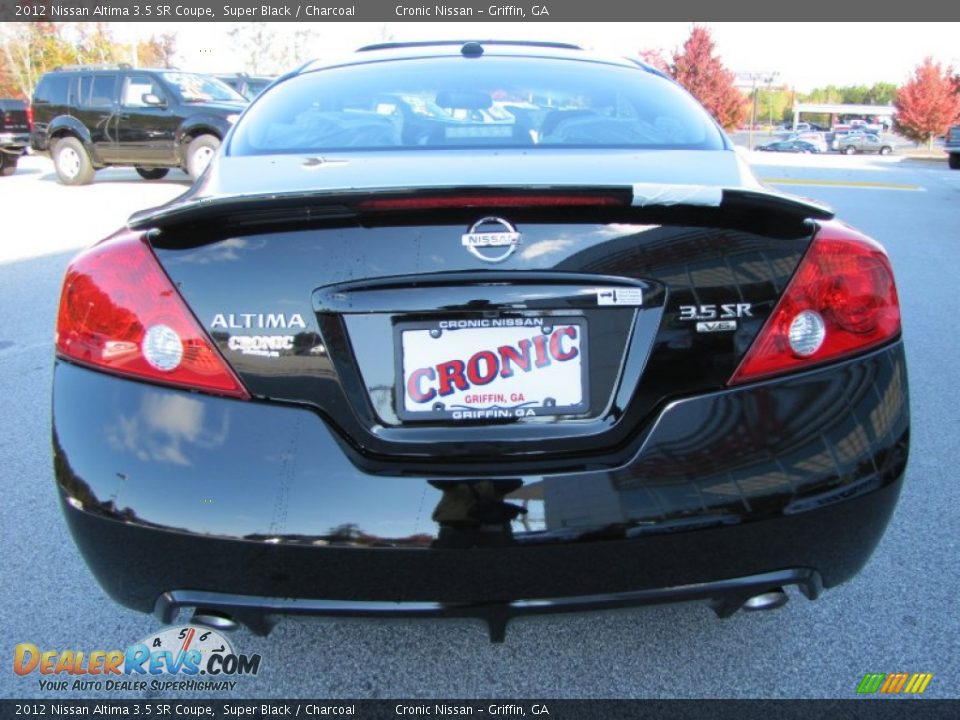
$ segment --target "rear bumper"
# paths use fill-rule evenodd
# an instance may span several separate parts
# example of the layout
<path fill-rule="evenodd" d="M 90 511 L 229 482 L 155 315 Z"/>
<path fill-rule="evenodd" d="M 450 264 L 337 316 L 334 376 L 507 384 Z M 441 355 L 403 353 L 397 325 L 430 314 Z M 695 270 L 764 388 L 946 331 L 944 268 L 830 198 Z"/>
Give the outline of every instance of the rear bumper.
<path fill-rule="evenodd" d="M 23 154 L 30 143 L 30 134 L 6 133 L 0 133 L 0 151 L 18 156 Z"/>
<path fill-rule="evenodd" d="M 402 602 L 331 600 L 316 598 L 294 598 L 268 597 L 197 591 L 170 591 L 158 597 L 154 613 L 163 624 L 173 624 L 182 608 L 196 609 L 201 613 L 242 623 L 258 634 L 268 634 L 278 615 L 320 615 L 336 617 L 403 618 L 475 618 L 488 623 L 492 642 L 503 641 L 508 620 L 531 615 L 610 609 L 680 601 L 707 600 L 719 617 L 727 617 L 741 608 L 747 599 L 769 590 L 794 585 L 810 600 L 816 599 L 822 590 L 822 580 L 816 571 L 803 568 L 776 571 L 747 577 L 664 588 L 655 588 L 616 593 L 520 600 L 495 604 L 456 604 L 419 601 Z"/>
<path fill-rule="evenodd" d="M 58 362 L 54 387 L 55 468 L 67 521 L 84 558 L 107 593 L 122 605 L 170 618 L 177 607 L 202 606 L 257 620 L 268 613 L 459 615 L 488 617 L 705 598 L 727 608 L 768 587 L 797 583 L 810 597 L 857 574 L 878 543 L 896 504 L 907 460 L 909 424 L 903 348 L 899 342 L 868 355 L 808 373 L 674 402 L 637 434 L 638 452 L 623 467 L 545 476 L 492 477 L 425 478 L 368 475 L 353 464 L 321 419 L 311 410 L 214 398 L 122 380 Z M 526 506 L 528 514 L 509 522 L 513 506 Z"/>

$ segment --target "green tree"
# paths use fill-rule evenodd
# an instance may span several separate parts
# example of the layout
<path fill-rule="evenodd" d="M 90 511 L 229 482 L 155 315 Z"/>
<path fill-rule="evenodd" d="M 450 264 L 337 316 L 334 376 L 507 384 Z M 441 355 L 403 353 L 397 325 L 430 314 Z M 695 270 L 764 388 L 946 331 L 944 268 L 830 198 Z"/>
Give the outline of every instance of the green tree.
<path fill-rule="evenodd" d="M 897 87 L 894 83 L 882 82 L 877 82 L 870 88 L 869 104 L 889 105 L 893 103 L 896 96 Z"/>
<path fill-rule="evenodd" d="M 782 88 L 758 88 L 757 117 L 758 121 L 765 121 L 782 122 L 792 117 L 793 94 L 789 90 Z"/>
<path fill-rule="evenodd" d="M 878 82 L 871 86 L 861 85 L 840 87 L 832 85 L 814 89 L 801 97 L 802 102 L 844 104 L 888 105 L 892 103 L 897 89 L 894 83 Z"/>
<path fill-rule="evenodd" d="M 843 94 L 841 90 L 832 84 L 822 88 L 816 88 L 802 97 L 803 102 L 827 104 L 838 104 L 843 102 Z"/>

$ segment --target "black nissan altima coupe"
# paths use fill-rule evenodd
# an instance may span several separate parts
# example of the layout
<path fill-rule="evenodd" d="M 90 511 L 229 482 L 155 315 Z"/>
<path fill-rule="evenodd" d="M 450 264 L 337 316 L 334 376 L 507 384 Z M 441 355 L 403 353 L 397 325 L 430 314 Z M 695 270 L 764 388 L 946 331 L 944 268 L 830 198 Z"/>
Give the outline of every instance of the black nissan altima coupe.
<path fill-rule="evenodd" d="M 181 198 L 133 216 L 122 230 L 74 258 L 65 277 L 57 323 L 53 418 L 55 471 L 66 519 L 83 556 L 105 591 L 120 604 L 172 621 L 185 608 L 196 622 L 266 632 L 282 613 L 481 618 L 497 641 L 517 615 L 701 599 L 719 614 L 782 606 L 791 585 L 811 599 L 857 574 L 876 547 L 896 504 L 908 456 L 908 394 L 897 291 L 884 248 L 814 203 L 770 190 L 756 181 L 713 119 L 675 82 L 635 60 L 602 58 L 572 46 L 545 43 L 445 42 L 366 47 L 341 62 L 311 63 L 277 81 L 244 112 L 204 176 Z"/>

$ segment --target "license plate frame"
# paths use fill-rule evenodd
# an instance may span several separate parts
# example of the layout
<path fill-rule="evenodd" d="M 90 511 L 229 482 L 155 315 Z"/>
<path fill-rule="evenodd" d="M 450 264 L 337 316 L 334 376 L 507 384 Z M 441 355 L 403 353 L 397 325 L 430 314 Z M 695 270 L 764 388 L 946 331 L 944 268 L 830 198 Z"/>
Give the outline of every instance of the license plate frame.
<path fill-rule="evenodd" d="M 582 416 L 590 410 L 588 320 L 580 315 L 538 315 L 519 317 L 508 316 L 486 317 L 459 316 L 428 320 L 401 321 L 394 324 L 395 406 L 398 417 L 405 422 L 466 421 L 499 423 L 534 417 Z M 440 380 L 436 372 L 439 365 L 456 360 L 463 362 L 463 372 L 453 374 L 446 387 L 454 392 L 440 396 Z M 476 372 L 473 376 L 469 370 L 475 354 L 491 353 L 498 364 L 497 376 L 481 385 L 471 384 L 470 379 L 489 375 L 492 367 L 489 356 L 472 367 Z M 413 388 L 425 395 L 436 393 L 426 401 L 416 402 L 407 393 L 411 373 L 433 368 L 433 377 L 423 373 Z M 501 351 L 505 345 L 514 351 L 505 359 Z M 578 379 L 579 395 L 570 384 L 573 377 Z M 542 389 L 548 383 L 553 390 L 547 396 Z M 550 359 L 548 365 L 538 365 L 545 355 Z M 462 390 L 458 377 L 468 385 L 468 390 Z M 531 384 L 533 392 L 517 389 Z M 522 340 L 529 340 L 526 352 Z M 573 349 L 577 355 L 566 359 Z M 505 365 L 510 374 L 502 376 Z M 424 361 L 433 352 L 431 362 Z M 428 348 L 436 340 L 436 348 Z"/>

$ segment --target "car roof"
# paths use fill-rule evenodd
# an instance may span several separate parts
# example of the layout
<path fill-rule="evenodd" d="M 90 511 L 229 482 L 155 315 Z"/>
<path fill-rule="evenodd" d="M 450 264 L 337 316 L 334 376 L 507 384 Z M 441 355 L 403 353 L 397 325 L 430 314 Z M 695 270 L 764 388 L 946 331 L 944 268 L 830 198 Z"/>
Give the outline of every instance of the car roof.
<path fill-rule="evenodd" d="M 658 70 L 646 64 L 639 59 L 606 55 L 587 50 L 573 44 L 552 42 L 505 40 L 489 40 L 451 40 L 396 43 L 382 43 L 361 47 L 353 53 L 333 59 L 310 61 L 291 74 L 297 74 L 335 67 L 398 60 L 466 56 L 520 57 L 588 61 L 646 70 L 652 73 L 666 77 Z"/>

